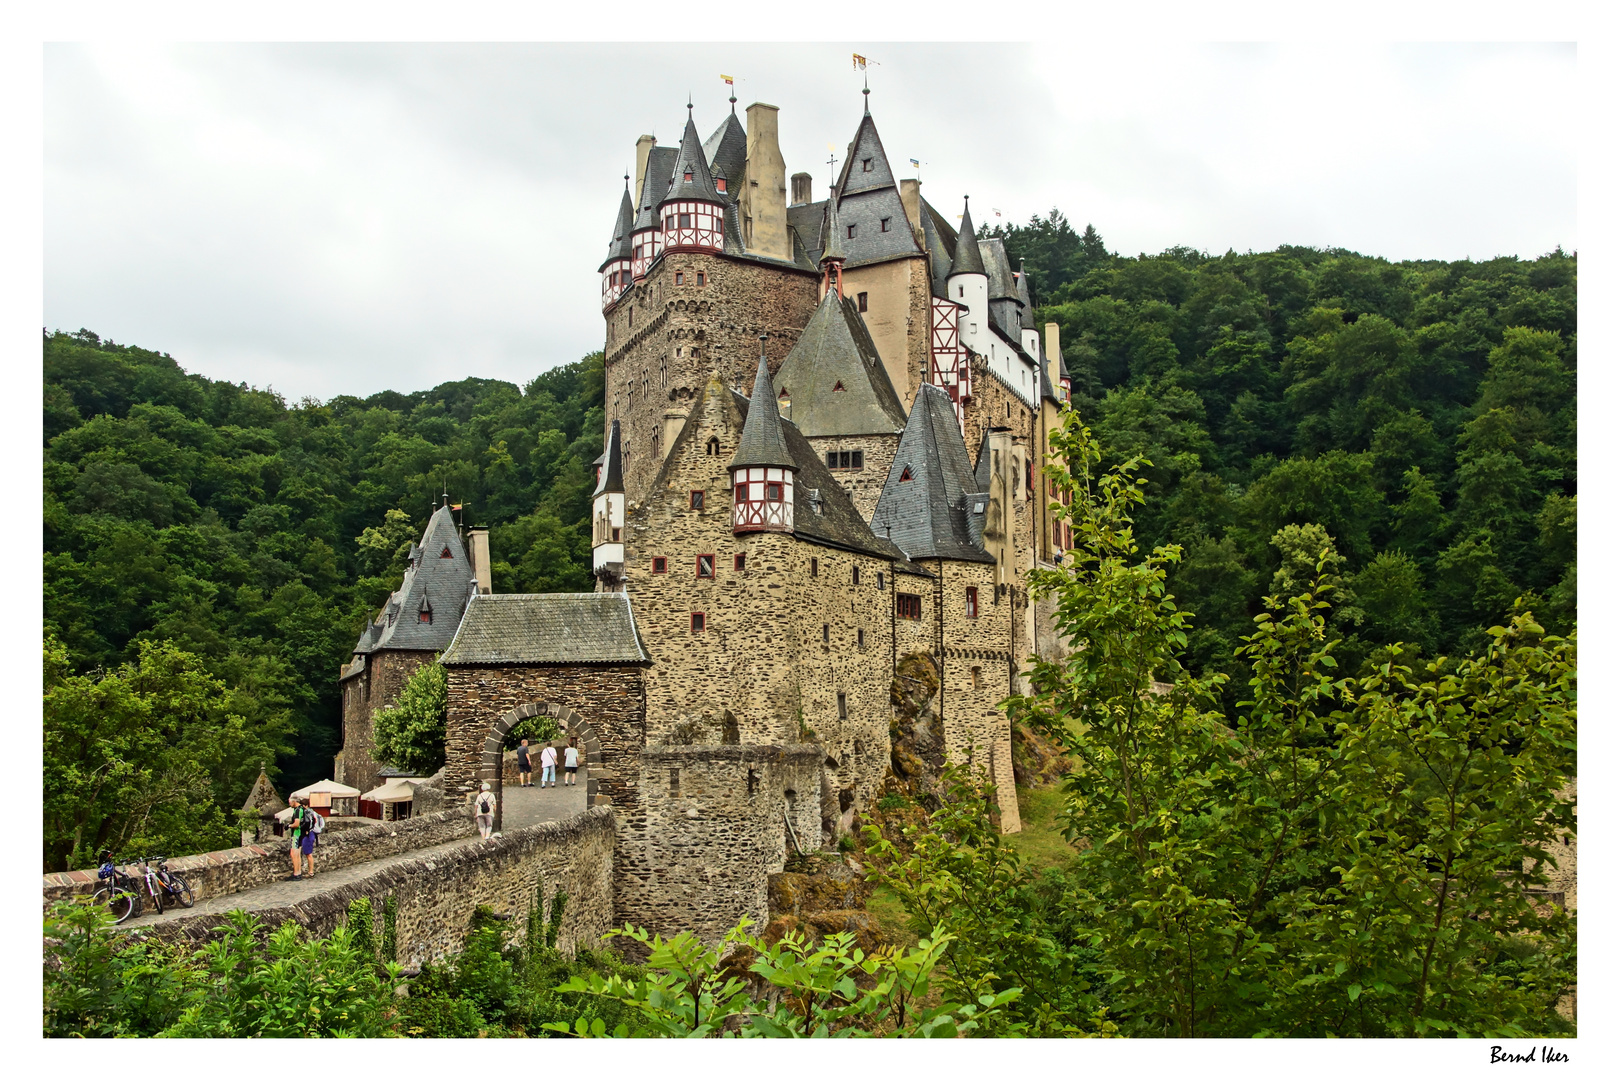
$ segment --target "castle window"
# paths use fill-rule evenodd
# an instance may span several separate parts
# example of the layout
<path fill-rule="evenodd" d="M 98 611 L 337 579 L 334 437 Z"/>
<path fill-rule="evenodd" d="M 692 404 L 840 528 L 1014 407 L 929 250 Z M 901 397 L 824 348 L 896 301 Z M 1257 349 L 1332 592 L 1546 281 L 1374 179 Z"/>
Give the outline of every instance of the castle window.
<path fill-rule="evenodd" d="M 749 769 L 747 776 L 747 792 L 750 796 L 754 795 L 757 791 L 759 783 L 759 775 L 757 770 Z"/>
<path fill-rule="evenodd" d="M 611 542 L 619 542 L 621 538 L 621 531 L 618 527 L 611 530 Z"/>
<path fill-rule="evenodd" d="M 696 276 L 697 278 L 696 284 L 700 287 L 706 286 L 706 276 L 704 272 L 698 271 Z"/>
<path fill-rule="evenodd" d="M 667 557 L 653 557 L 652 562 L 652 573 L 659 574 L 667 573 Z"/>
<path fill-rule="evenodd" d="M 859 565 L 852 567 L 852 585 L 860 585 L 860 568 Z"/>
<path fill-rule="evenodd" d="M 880 570 L 877 574 L 877 588 L 880 592 L 884 587 L 884 574 Z"/>
<path fill-rule="evenodd" d="M 419 613 L 419 623 L 432 624 L 432 613 L 431 608 L 423 608 Z"/>
<path fill-rule="evenodd" d="M 836 381 L 833 390 L 836 392 L 844 392 L 845 388 L 841 381 Z"/>
<path fill-rule="evenodd" d="M 683 213 L 678 215 L 678 227 L 683 229 L 691 227 L 692 221 L 692 215 L 688 213 Z"/>
<path fill-rule="evenodd" d="M 680 271 L 676 271 L 675 276 L 675 284 L 679 285 L 683 284 L 684 274 Z"/>
<path fill-rule="evenodd" d="M 970 586 L 966 588 L 966 594 L 965 609 L 967 618 L 972 619 L 976 619 L 979 613 L 978 608 L 978 591 L 976 587 Z"/>
<path fill-rule="evenodd" d="M 855 224 L 851 224 L 846 227 L 846 239 L 853 239 L 856 234 L 856 230 L 857 226 Z"/>
<path fill-rule="evenodd" d="M 701 612 L 692 612 L 690 618 L 690 626 L 691 632 L 695 634 L 705 632 L 706 626 L 706 620 L 705 613 Z"/>
<path fill-rule="evenodd" d="M 439 557 L 442 559 L 452 558 L 451 550 L 448 546 L 444 546 Z"/>
<path fill-rule="evenodd" d="M 724 177 L 716 178 L 717 192 L 724 193 L 727 189 L 727 179 Z"/>
<path fill-rule="evenodd" d="M 848 717 L 847 700 L 845 692 L 838 692 L 836 696 L 839 720 L 843 721 L 847 721 Z"/>
<path fill-rule="evenodd" d="M 690 183 L 693 179 L 693 174 L 691 170 L 686 170 L 684 173 L 684 182 Z"/>
<path fill-rule="evenodd" d="M 691 490 L 689 494 L 689 508 L 693 510 L 704 510 L 704 490 Z"/>
<path fill-rule="evenodd" d="M 864 629 L 857 629 L 857 645 L 858 649 L 864 649 L 865 645 Z"/>
<path fill-rule="evenodd" d="M 1032 461 L 1026 459 L 1025 464 L 1026 496 L 1032 498 L 1035 490 L 1032 466 Z"/>
<path fill-rule="evenodd" d="M 711 554 L 698 555 L 696 561 L 696 577 L 712 579 L 715 575 L 715 556 Z"/>
<path fill-rule="evenodd" d="M 671 797 L 678 797 L 680 793 L 679 776 L 679 770 L 672 767 L 669 771 L 669 787 Z M 697 618 L 701 616 L 693 616 Z"/>
<path fill-rule="evenodd" d="M 959 298 L 965 297 L 965 286 L 959 284 Z"/>
<path fill-rule="evenodd" d="M 770 482 L 766 484 L 766 500 L 769 502 L 782 502 L 783 484 L 776 482 Z"/>
<path fill-rule="evenodd" d="M 741 572 L 745 571 L 746 561 L 746 553 L 736 553 L 734 557 L 734 571 Z"/>
<path fill-rule="evenodd" d="M 887 217 L 880 219 L 880 231 L 888 233 L 891 219 Z"/>
<path fill-rule="evenodd" d="M 708 441 L 706 447 L 706 452 L 707 456 L 718 456 L 719 452 L 719 441 L 717 437 L 711 437 Z"/>
<path fill-rule="evenodd" d="M 869 172 L 873 171 L 872 158 L 862 158 L 862 172 Z"/>
<path fill-rule="evenodd" d="M 868 311 L 868 293 L 864 292 L 857 293 L 857 302 L 858 310 L 863 313 Z"/>
<path fill-rule="evenodd" d="M 823 624 L 823 643 L 830 643 L 830 624 Z"/>
<path fill-rule="evenodd" d="M 909 466 L 905 466 L 900 477 L 900 482 L 910 482 L 913 478 Z"/>
<path fill-rule="evenodd" d="M 813 579 L 818 576 L 818 560 L 813 556 L 810 561 L 810 575 Z"/>
<path fill-rule="evenodd" d="M 896 614 L 899 619 L 918 620 L 922 618 L 921 596 L 916 594 L 910 594 L 896 593 Z"/>
<path fill-rule="evenodd" d="M 974 690 L 981 689 L 982 683 L 982 671 L 981 667 L 975 666 L 971 668 L 971 685 Z"/>

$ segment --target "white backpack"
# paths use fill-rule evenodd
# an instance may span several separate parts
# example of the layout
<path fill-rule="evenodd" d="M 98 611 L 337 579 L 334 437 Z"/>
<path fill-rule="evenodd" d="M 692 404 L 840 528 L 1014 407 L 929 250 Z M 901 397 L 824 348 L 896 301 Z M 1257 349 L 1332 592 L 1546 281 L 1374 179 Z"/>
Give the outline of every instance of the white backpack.
<path fill-rule="evenodd" d="M 324 832 L 324 816 L 317 811 L 311 808 L 306 812 L 314 818 L 309 824 L 309 830 L 311 834 L 318 836 Z"/>

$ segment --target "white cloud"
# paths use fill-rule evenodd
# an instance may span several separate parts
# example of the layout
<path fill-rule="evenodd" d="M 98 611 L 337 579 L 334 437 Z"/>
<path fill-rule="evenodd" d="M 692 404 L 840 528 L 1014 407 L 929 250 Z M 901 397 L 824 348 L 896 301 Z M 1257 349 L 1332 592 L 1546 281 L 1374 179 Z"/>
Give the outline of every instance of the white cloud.
<path fill-rule="evenodd" d="M 417 389 L 469 375 L 522 381 L 601 345 L 597 272 L 638 134 L 677 140 L 689 89 L 700 134 L 708 135 L 727 109 L 719 72 L 738 76 L 739 114 L 754 99 L 778 104 L 788 170 L 810 172 L 824 192 L 829 141 L 840 158 L 861 114 L 860 82 L 845 46 L 693 46 L 403 45 L 137 46 L 51 46 L 46 50 L 45 323 L 170 351 L 188 369 L 302 396 Z M 977 220 L 1022 221 L 1055 205 L 1127 254 L 1181 244 L 1212 250 L 1337 245 L 1395 258 L 1527 255 L 1575 245 L 1574 49 L 1550 46 L 1072 44 L 871 46 L 872 108 L 892 163 L 923 158 L 924 195 L 951 216 L 970 192 Z"/>

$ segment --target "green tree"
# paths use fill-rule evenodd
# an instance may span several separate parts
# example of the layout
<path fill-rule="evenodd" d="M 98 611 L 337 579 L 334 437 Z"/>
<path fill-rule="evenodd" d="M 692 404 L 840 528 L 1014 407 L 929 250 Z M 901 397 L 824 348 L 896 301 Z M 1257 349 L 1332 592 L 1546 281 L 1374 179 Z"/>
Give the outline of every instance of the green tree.
<path fill-rule="evenodd" d="M 435 658 L 434 662 L 421 665 L 406 682 L 395 705 L 378 711 L 373 717 L 375 751 L 378 758 L 398 768 L 420 775 L 431 775 L 445 764 L 447 697 L 447 673 Z"/>

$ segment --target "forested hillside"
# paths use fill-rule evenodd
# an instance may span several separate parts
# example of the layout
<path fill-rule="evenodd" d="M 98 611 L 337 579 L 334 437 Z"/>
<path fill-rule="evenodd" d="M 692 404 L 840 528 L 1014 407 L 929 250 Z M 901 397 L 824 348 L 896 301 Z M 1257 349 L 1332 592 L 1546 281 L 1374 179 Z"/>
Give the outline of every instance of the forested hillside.
<path fill-rule="evenodd" d="M 1185 558 L 1170 580 L 1179 605 L 1197 616 L 1189 650 L 1194 666 L 1239 672 L 1231 656 L 1268 595 L 1296 584 L 1327 533 L 1340 560 L 1335 627 L 1346 639 L 1339 656 L 1352 662 L 1397 639 L 1448 654 L 1480 647 L 1484 627 L 1504 621 L 1516 598 L 1530 593 L 1539 619 L 1555 632 L 1566 632 L 1575 620 L 1576 368 L 1576 258 L 1559 250 L 1535 260 L 1391 262 L 1346 251 L 1287 247 L 1271 252 L 1213 256 L 1182 248 L 1131 258 L 1111 254 L 1091 225 L 1078 235 L 1058 210 L 1001 232 L 1014 264 L 1024 258 L 1041 323 L 1058 322 L 1081 409 L 1114 464 L 1134 454 L 1149 459 L 1147 505 L 1136 521 L 1139 541 L 1181 544 Z"/>
<path fill-rule="evenodd" d="M 107 824 L 136 805 L 186 806 L 200 799 L 224 810 L 168 821 L 154 808 L 145 834 L 202 850 L 224 836 L 262 760 L 284 790 L 329 775 L 339 740 L 337 674 L 367 617 L 400 580 L 404 547 L 420 533 L 438 491 L 465 505 L 468 524 L 489 524 L 498 592 L 589 589 L 588 502 L 602 427 L 602 354 L 545 371 L 526 386 L 472 378 L 424 391 L 288 403 L 275 393 L 188 374 L 168 355 L 105 341 L 84 330 L 44 337 L 44 582 L 49 686 L 46 722 L 47 818 L 64 823 L 47 862 L 111 837 Z M 1403 639 L 1431 653 L 1468 651 L 1527 593 L 1548 630 L 1567 631 L 1575 616 L 1575 258 L 1557 251 L 1534 261 L 1402 262 L 1303 248 L 1214 257 L 1182 248 L 1134 259 L 1111 254 L 1091 227 L 1077 235 L 1058 212 L 1003 233 L 1014 261 L 1025 258 L 1040 320 L 1059 323 L 1080 409 L 1114 463 L 1135 454 L 1152 460 L 1137 538 L 1184 547 L 1170 584 L 1182 609 L 1196 614 L 1188 652 L 1192 667 L 1242 673 L 1232 656 L 1269 593 L 1293 589 L 1330 536 L 1337 577 L 1332 628 L 1345 639 L 1337 655 L 1353 667 L 1382 644 Z"/>
<path fill-rule="evenodd" d="M 590 587 L 586 518 L 602 424 L 601 354 L 544 372 L 522 389 L 496 380 L 468 379 L 424 391 L 288 403 L 274 393 L 187 374 L 169 355 L 108 342 L 82 331 L 45 336 L 44 549 L 45 629 L 65 646 L 67 667 L 82 674 L 136 660 L 142 643 L 168 641 L 197 656 L 229 692 L 217 706 L 242 717 L 241 742 L 212 771 L 216 799 L 227 809 L 240 805 L 265 754 L 280 758 L 282 790 L 328 776 L 339 743 L 337 675 L 366 619 L 401 579 L 404 547 L 419 534 L 441 489 L 466 506 L 467 522 L 490 525 L 495 588 L 500 591 L 572 591 Z"/>

